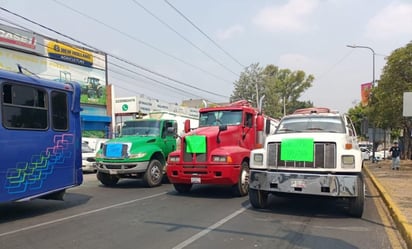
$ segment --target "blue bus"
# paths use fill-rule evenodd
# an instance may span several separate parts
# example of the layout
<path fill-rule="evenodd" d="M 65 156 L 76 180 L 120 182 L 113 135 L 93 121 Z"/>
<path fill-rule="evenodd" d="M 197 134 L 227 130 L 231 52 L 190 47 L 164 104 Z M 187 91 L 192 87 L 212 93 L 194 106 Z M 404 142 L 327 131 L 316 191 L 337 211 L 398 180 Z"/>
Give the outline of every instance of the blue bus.
<path fill-rule="evenodd" d="M 81 139 L 80 100 L 81 88 L 79 84 L 74 82 L 61 82 L 42 79 L 36 76 L 23 74 L 20 66 L 20 73 L 0 70 L 0 158 L 0 202 L 25 201 L 38 198 L 62 200 L 66 189 L 79 185 L 83 182 L 81 154 Z"/>

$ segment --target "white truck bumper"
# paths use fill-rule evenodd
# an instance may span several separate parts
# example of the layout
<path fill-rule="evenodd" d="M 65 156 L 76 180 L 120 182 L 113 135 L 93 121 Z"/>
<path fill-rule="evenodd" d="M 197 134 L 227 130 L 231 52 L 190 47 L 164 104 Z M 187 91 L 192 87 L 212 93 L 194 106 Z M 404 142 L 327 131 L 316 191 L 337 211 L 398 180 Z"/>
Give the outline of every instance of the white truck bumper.
<path fill-rule="evenodd" d="M 253 189 L 267 191 L 273 193 L 286 193 L 295 194 L 316 195 L 336 197 L 354 197 L 358 195 L 358 189 L 364 186 L 359 186 L 357 179 L 362 174 L 347 175 L 325 174 L 320 174 L 288 172 L 283 172 L 275 171 L 277 172 L 258 170 L 250 170 L 250 188 Z"/>

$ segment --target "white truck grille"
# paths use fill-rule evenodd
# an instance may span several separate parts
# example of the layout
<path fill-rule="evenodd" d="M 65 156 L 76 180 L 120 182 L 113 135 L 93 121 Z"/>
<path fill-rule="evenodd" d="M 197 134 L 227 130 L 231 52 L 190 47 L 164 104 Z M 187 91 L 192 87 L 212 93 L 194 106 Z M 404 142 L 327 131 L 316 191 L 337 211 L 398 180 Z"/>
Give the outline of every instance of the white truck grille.
<path fill-rule="evenodd" d="M 327 169 L 336 168 L 336 143 L 326 142 L 314 142 L 314 158 L 313 162 L 301 161 L 289 161 L 281 160 L 281 145 L 278 141 L 273 143 L 269 143 L 267 147 L 268 165 L 271 168 L 320 168 Z"/>

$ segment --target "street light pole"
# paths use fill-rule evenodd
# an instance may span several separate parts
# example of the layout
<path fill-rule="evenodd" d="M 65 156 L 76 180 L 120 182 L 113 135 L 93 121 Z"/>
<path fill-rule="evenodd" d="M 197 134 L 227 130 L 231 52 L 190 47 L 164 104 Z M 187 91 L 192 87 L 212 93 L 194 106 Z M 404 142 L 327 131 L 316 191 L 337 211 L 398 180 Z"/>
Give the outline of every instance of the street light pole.
<path fill-rule="evenodd" d="M 372 53 L 373 70 L 372 83 L 372 88 L 376 87 L 375 86 L 375 51 L 370 47 L 366 46 L 348 45 L 347 46 L 347 47 L 352 48 L 360 48 L 369 49 Z M 372 156 L 372 161 L 375 162 L 376 162 L 375 155 L 375 136 L 376 130 L 374 122 L 371 124 L 373 125 L 372 130 L 372 141 L 373 145 Z M 371 101 L 372 103 L 372 99 L 371 97 Z"/>

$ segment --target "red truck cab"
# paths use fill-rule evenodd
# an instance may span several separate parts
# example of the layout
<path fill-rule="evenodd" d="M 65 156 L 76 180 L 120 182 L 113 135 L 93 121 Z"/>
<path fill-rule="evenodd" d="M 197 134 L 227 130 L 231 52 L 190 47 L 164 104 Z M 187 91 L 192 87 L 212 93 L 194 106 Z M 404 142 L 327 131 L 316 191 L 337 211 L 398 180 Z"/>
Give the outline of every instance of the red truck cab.
<path fill-rule="evenodd" d="M 187 131 L 180 139 L 180 148 L 170 154 L 168 158 L 167 173 L 168 179 L 179 193 L 185 193 L 189 192 L 194 184 L 214 184 L 232 186 L 236 196 L 243 196 L 248 194 L 249 185 L 249 171 L 250 153 L 252 149 L 259 148 L 262 143 L 264 127 L 269 132 L 270 128 L 274 129 L 270 122 L 273 119 L 266 118 L 256 109 L 251 106 L 247 101 L 239 101 L 225 106 L 203 108 L 199 110 L 199 127 L 191 131 Z M 263 120 L 267 119 L 269 122 Z"/>

